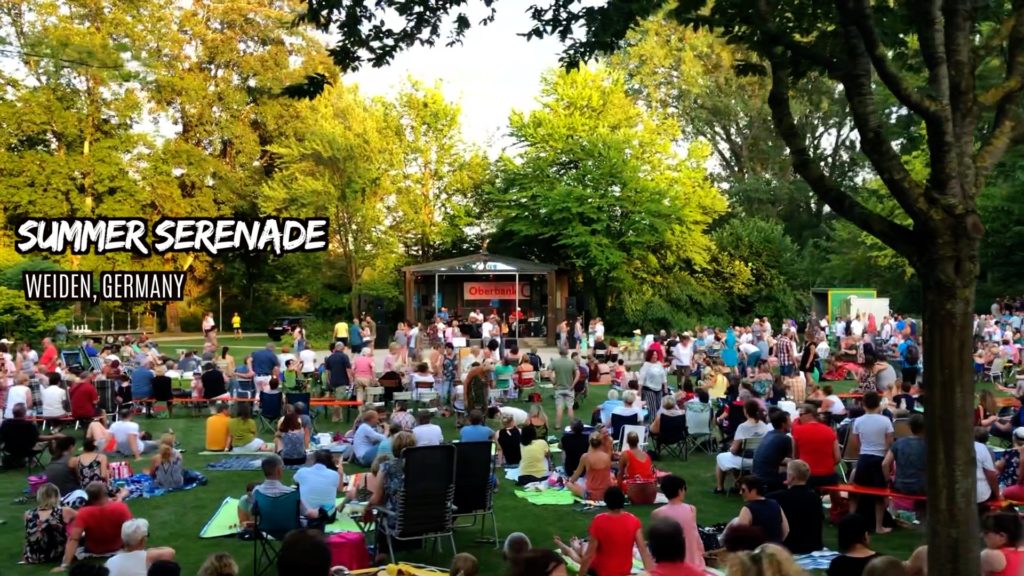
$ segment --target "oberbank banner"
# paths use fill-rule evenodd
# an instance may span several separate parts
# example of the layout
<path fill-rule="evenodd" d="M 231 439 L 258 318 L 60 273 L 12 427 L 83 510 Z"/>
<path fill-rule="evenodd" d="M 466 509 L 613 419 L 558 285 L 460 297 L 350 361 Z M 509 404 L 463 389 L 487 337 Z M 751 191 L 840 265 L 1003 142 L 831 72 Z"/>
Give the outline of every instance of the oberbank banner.
<path fill-rule="evenodd" d="M 463 296 L 464 300 L 507 300 L 526 299 L 530 298 L 530 284 L 522 281 L 518 285 L 518 298 L 517 295 L 517 287 L 515 282 L 467 282 L 463 284 Z"/>

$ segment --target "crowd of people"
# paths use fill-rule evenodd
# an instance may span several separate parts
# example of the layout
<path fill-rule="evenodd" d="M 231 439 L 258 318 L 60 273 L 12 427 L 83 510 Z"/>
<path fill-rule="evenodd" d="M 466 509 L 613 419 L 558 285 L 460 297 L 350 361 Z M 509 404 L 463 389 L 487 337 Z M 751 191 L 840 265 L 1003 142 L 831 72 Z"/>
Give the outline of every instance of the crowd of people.
<path fill-rule="evenodd" d="M 248 486 L 238 508 L 239 525 L 251 528 L 254 493 L 276 496 L 298 490 L 304 528 L 284 540 L 303 554 L 294 562 L 315 562 L 323 544 L 322 525 L 335 513 L 336 498 L 369 506 L 397 507 L 404 476 L 404 450 L 452 441 L 434 420 L 455 415 L 459 442 L 494 441 L 499 465 L 518 468 L 518 485 L 555 483 L 587 501 L 601 501 L 607 510 L 593 518 L 585 540 L 554 541 L 554 550 L 538 550 L 511 538 L 505 549 L 510 574 L 562 574 L 566 558 L 598 576 L 626 574 L 641 565 L 651 575 L 702 573 L 705 548 L 695 508 L 685 502 L 687 484 L 680 476 L 657 472 L 658 440 L 690 413 L 706 413 L 723 450 L 715 455 L 715 493 L 738 492 L 743 502 L 720 536 L 728 574 L 802 574 L 791 556 L 823 549 L 822 488 L 840 483 L 837 468 L 846 453 L 857 454 L 851 482 L 914 497 L 926 493 L 923 375 L 919 324 L 908 317 L 859 315 L 830 323 L 811 320 L 801 332 L 791 320 L 774 329 L 766 317 L 740 326 L 606 338 L 602 319 L 564 321 L 557 327 L 558 355 L 543 362 L 536 350 L 505 343 L 510 325 L 475 310 L 464 323 L 440 310 L 434 321 L 400 323 L 380 367 L 372 356 L 376 327 L 368 317 L 337 323 L 327 352 L 319 359 L 299 325 L 290 346 L 265 345 L 236 364 L 227 346 L 217 351 L 215 326 L 208 331 L 202 353 L 183 351 L 172 359 L 146 339 L 94 352 L 102 375 L 116 385 L 117 422 L 108 424 L 92 374 L 61 371 L 47 340 L 40 356 L 24 345 L 12 353 L 4 342 L 5 413 L 0 438 L 24 437 L 22 452 L 5 445 L 5 457 L 24 460 L 48 446 L 53 454 L 46 473 L 50 482 L 37 490 L 38 506 L 26 514 L 26 562 L 61 561 L 64 568 L 81 553 L 117 554 L 106 563 L 112 574 L 137 574 L 140 567 L 173 564 L 174 550 L 148 547 L 144 520 L 133 519 L 109 479 L 107 453 L 138 459 L 152 455 L 147 470 L 160 485 L 180 483 L 183 462 L 172 433 L 154 441 L 133 421 L 143 399 L 171 402 L 171 380 L 191 379 L 188 394 L 211 402 L 213 414 L 206 420 L 206 450 L 262 453 L 263 482 Z M 352 462 L 368 470 L 348 485 L 338 455 L 314 448 L 307 406 L 285 403 L 271 442 L 260 438 L 250 402 L 233 402 L 240 395 L 318 389 L 324 394 L 365 403 L 345 436 Z M 1007 417 L 989 394 L 981 394 L 977 413 L 978 504 L 1024 494 L 1020 462 L 1024 449 L 1024 429 L 1018 413 Z M 873 552 L 870 537 L 892 531 L 889 500 L 865 495 L 849 499 L 849 514 L 838 520 L 840 555 L 831 564 L 829 575 L 927 573 L 920 549 L 905 563 Z M 1010 574 L 1020 563 L 1020 524 L 1011 525 L 1005 512 L 984 516 L 986 549 L 980 561 L 988 574 Z M 979 317 L 982 373 L 999 357 L 1016 364 L 1021 312 L 1001 310 L 996 317 Z M 87 422 L 83 452 L 76 455 L 74 440 L 57 432 L 43 437 L 30 417 L 69 417 Z M 655 483 L 669 503 L 653 510 L 647 526 L 624 508 L 636 485 Z M 109 537 L 90 550 L 74 527 L 84 525 L 99 516 Z M 593 384 L 609 384 L 606 399 L 590 414 L 578 413 Z M 450 573 L 468 576 L 480 571 L 471 555 L 455 557 Z M 851 395 L 841 398 L 827 381 L 852 376 L 858 381 Z M 988 433 L 1014 443 L 997 458 L 986 443 Z M 295 488 L 283 483 L 285 466 L 298 466 Z M 83 490 L 80 506 L 67 506 L 63 494 Z M 554 398 L 554 416 L 549 423 L 542 397 Z M 422 409 L 414 413 L 398 393 L 408 393 Z M 552 443 L 562 449 L 561 467 L 552 456 Z M 925 520 L 925 505 L 913 510 Z M 370 396 L 380 385 L 385 397 Z M 463 351 L 455 343 L 470 337 Z"/>

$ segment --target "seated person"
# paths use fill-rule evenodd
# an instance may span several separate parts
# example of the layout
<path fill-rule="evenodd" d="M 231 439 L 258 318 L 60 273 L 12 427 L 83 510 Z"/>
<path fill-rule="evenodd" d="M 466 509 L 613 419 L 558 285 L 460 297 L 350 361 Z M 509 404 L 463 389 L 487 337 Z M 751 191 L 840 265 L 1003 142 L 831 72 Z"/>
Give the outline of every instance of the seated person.
<path fill-rule="evenodd" d="M 206 422 L 205 437 L 205 449 L 208 451 L 225 451 L 229 449 L 230 443 L 229 425 L 231 420 L 229 412 L 230 409 L 228 403 L 217 403 L 214 409 L 215 413 L 207 418 Z"/>
<path fill-rule="evenodd" d="M 916 413 L 910 417 L 909 423 L 912 435 L 897 439 L 889 449 L 883 460 L 882 466 L 887 478 L 892 476 L 895 467 L 895 477 L 892 490 L 907 494 L 925 494 L 927 473 L 926 468 L 926 447 L 924 437 L 924 418 L 922 414 Z"/>
<path fill-rule="evenodd" d="M 546 441 L 537 437 L 536 428 L 527 425 L 521 432 L 522 457 L 519 469 L 519 476 L 517 482 L 520 486 L 544 480 L 549 473 L 548 458 L 549 447 Z"/>
<path fill-rule="evenodd" d="M 653 436 L 657 436 L 661 428 L 662 417 L 669 418 L 684 416 L 684 412 L 677 407 L 677 400 L 675 396 L 668 394 L 662 400 L 662 404 L 650 426 L 650 432 Z"/>
<path fill-rule="evenodd" d="M 793 439 L 789 436 L 790 428 L 790 414 L 774 407 L 770 412 L 770 420 L 773 429 L 764 436 L 754 453 L 750 472 L 764 483 L 766 491 L 773 491 L 783 488 L 784 472 L 780 472 L 793 455 Z"/>
<path fill-rule="evenodd" d="M 313 466 L 300 468 L 294 475 L 293 480 L 298 486 L 301 499 L 308 510 L 324 509 L 329 514 L 335 510 L 338 493 L 343 492 L 344 486 L 342 474 L 338 471 L 333 469 L 333 456 L 328 450 L 319 450 L 315 453 Z"/>
<path fill-rule="evenodd" d="M 121 527 L 121 539 L 125 547 L 104 564 L 110 572 L 110 576 L 133 576 L 145 573 L 153 563 L 160 561 L 174 562 L 175 556 L 175 551 L 168 547 L 151 548 L 147 550 L 146 546 L 149 534 L 149 524 L 147 520 L 138 518 L 125 521 Z"/>
<path fill-rule="evenodd" d="M 238 524 L 242 531 L 250 531 L 253 525 L 253 513 L 252 509 L 253 501 L 253 491 L 259 482 L 249 482 L 246 487 L 246 492 L 239 500 L 237 508 Z"/>
<path fill-rule="evenodd" d="M 643 480 L 654 480 L 655 472 L 651 456 L 644 450 L 639 447 L 639 435 L 631 430 L 626 437 L 626 442 L 628 449 L 621 451 L 619 462 L 618 482 L 623 491 L 627 492 L 627 482 L 635 478 Z"/>
<path fill-rule="evenodd" d="M 574 419 L 570 427 L 570 431 L 564 434 L 560 441 L 560 445 L 563 451 L 563 470 L 567 475 L 577 469 L 581 458 L 587 451 L 589 447 L 589 435 L 585 430 L 583 422 L 578 419 Z"/>
<path fill-rule="evenodd" d="M 912 386 L 910 382 L 905 381 L 900 383 L 900 393 L 893 396 L 893 403 L 898 410 L 904 410 L 911 413 L 915 412 L 916 404 L 916 398 L 911 394 Z"/>
<path fill-rule="evenodd" d="M 402 401 L 396 401 L 390 419 L 391 423 L 399 425 L 404 431 L 411 431 L 416 424 L 416 419 L 414 415 L 407 411 L 406 403 Z"/>
<path fill-rule="evenodd" d="M 502 427 L 496 435 L 497 448 L 500 465 L 511 467 L 515 467 L 519 466 L 521 459 L 521 431 L 516 425 L 515 417 L 510 414 L 502 414 Z"/>
<path fill-rule="evenodd" d="M 760 406 L 756 400 L 750 399 L 744 403 L 744 410 L 747 420 L 738 426 L 731 445 L 728 451 L 718 454 L 716 458 L 716 483 L 715 494 L 724 493 L 724 479 L 727 472 L 734 470 L 739 470 L 748 462 L 753 463 L 750 459 L 744 460 L 742 452 L 743 440 L 754 437 L 763 436 L 768 433 L 769 429 L 767 425 L 759 420 Z"/>
<path fill-rule="evenodd" d="M 213 363 L 206 363 L 203 367 L 203 372 L 201 376 L 201 380 L 203 388 L 203 398 L 207 400 L 227 400 L 230 396 L 228 391 L 227 382 L 224 373 Z"/>
<path fill-rule="evenodd" d="M 779 503 L 790 529 L 783 543 L 793 554 L 805 554 L 823 549 L 823 539 L 822 535 L 824 518 L 819 494 L 807 485 L 810 474 L 810 466 L 802 460 L 790 460 L 787 466 L 786 489 L 770 493 L 767 497 Z"/>
<path fill-rule="evenodd" d="M 46 449 L 46 443 L 62 436 L 58 434 L 52 435 L 40 435 L 39 430 L 35 423 L 26 419 L 27 408 L 25 404 L 19 403 L 13 407 L 13 418 L 4 419 L 0 426 L 0 442 L 3 446 L 2 464 L 4 468 L 20 468 L 25 466 L 28 459 L 37 455 Z"/>
<path fill-rule="evenodd" d="M 295 492 L 295 488 L 283 484 L 281 480 L 284 473 L 284 464 L 282 459 L 274 453 L 263 458 L 261 468 L 264 475 L 264 481 L 253 488 L 253 502 L 255 502 L 256 492 L 272 498 Z M 302 499 L 300 490 L 300 498 L 299 515 L 301 521 L 318 520 L 321 516 L 321 509 L 308 507 Z M 338 487 L 335 485 L 335 493 Z"/>
<path fill-rule="evenodd" d="M 613 389 L 608 391 L 607 396 L 607 400 L 600 405 L 597 410 L 599 413 L 599 421 L 606 424 L 610 424 L 612 412 L 617 408 L 623 406 L 624 402 L 620 399 L 619 392 Z"/>
<path fill-rule="evenodd" d="M 66 495 L 81 488 L 76 471 L 70 466 L 75 450 L 75 437 L 65 436 L 50 442 L 49 447 L 51 458 L 45 468 L 44 474 L 48 482 L 56 485 L 62 495 Z"/>
<path fill-rule="evenodd" d="M 133 517 L 125 503 L 109 499 L 107 486 L 99 482 L 94 482 L 86 486 L 87 504 L 79 509 L 71 527 L 60 570 L 66 570 L 76 557 L 81 558 L 88 555 L 99 556 L 110 556 L 123 548 L 121 533 L 122 525 Z M 88 539 L 83 540 L 84 533 L 88 533 Z"/>
<path fill-rule="evenodd" d="M 778 502 L 766 499 L 763 494 L 764 484 L 757 478 L 751 475 L 746 475 L 739 480 L 740 495 L 745 500 L 738 517 L 731 524 L 745 525 L 761 529 L 767 542 L 781 544 L 789 535 L 789 524 L 786 516 Z"/>
<path fill-rule="evenodd" d="M 257 436 L 257 425 L 251 414 L 252 408 L 249 402 L 241 402 L 236 405 L 236 416 L 229 421 L 229 447 L 235 452 L 270 452 L 274 451 L 274 446 L 268 444 Z"/>
<path fill-rule="evenodd" d="M 157 443 L 152 441 L 148 432 L 141 432 L 138 424 L 132 420 L 134 416 L 132 409 L 122 408 L 119 413 L 119 420 L 110 426 L 109 433 L 114 439 L 116 451 L 120 454 L 127 456 L 134 456 L 137 461 L 142 455 L 156 451 L 158 447 Z"/>
<path fill-rule="evenodd" d="M 383 455 L 388 457 L 392 456 L 392 440 L 398 433 L 404 430 L 397 424 L 392 423 L 385 426 L 385 437 L 378 446 L 377 455 L 379 457 Z"/>
<path fill-rule="evenodd" d="M 102 449 L 106 450 L 112 438 L 109 434 L 107 426 L 108 422 L 107 413 L 101 409 L 91 420 L 86 429 L 85 438 L 91 440 Z"/>
<path fill-rule="evenodd" d="M 153 458 L 150 474 L 154 481 L 154 486 L 164 489 L 177 489 L 182 487 L 184 483 L 184 469 L 180 452 L 174 449 L 175 439 L 174 434 L 165 434 L 161 439 L 158 450 L 158 454 Z"/>
<path fill-rule="evenodd" d="M 416 440 L 416 446 L 424 446 L 439 445 L 444 442 L 442 429 L 437 425 L 432 423 L 432 413 L 424 410 L 420 412 L 417 416 L 418 425 L 411 431 Z"/>
<path fill-rule="evenodd" d="M 643 420 L 643 411 L 638 400 L 638 394 L 632 390 L 628 390 L 623 393 L 622 397 L 623 405 L 614 408 L 611 413 L 612 416 L 629 417 L 637 417 L 639 422 Z"/>
<path fill-rule="evenodd" d="M 460 430 L 460 440 L 463 442 L 488 442 L 494 439 L 494 431 L 485 425 L 483 415 L 479 410 L 472 410 L 469 416 L 469 424 L 464 426 Z"/>
<path fill-rule="evenodd" d="M 869 547 L 870 540 L 869 533 L 869 523 L 862 517 L 856 514 L 848 514 L 837 523 L 837 548 L 841 555 L 832 559 L 827 572 L 828 576 L 851 576 L 863 574 L 864 569 L 872 560 L 880 555 Z"/>
<path fill-rule="evenodd" d="M 376 410 L 369 410 L 364 413 L 362 421 L 357 428 L 353 440 L 353 450 L 356 461 L 362 466 L 367 467 L 372 463 L 378 452 L 379 444 L 384 440 L 385 436 L 378 431 L 379 415 Z"/>
<path fill-rule="evenodd" d="M 76 512 L 72 508 L 62 505 L 60 492 L 57 486 L 49 482 L 39 487 L 36 494 L 36 507 L 24 513 L 25 541 L 22 561 L 28 564 L 38 564 L 58 561 L 63 557 L 67 540 L 67 528 L 75 518 Z"/>
<path fill-rule="evenodd" d="M 580 458 L 577 467 L 567 482 L 566 486 L 576 496 L 590 500 L 601 501 L 609 487 L 614 486 L 614 479 L 612 475 L 612 463 L 611 456 L 603 449 L 603 440 L 600 432 L 594 432 L 589 437 L 589 451 Z M 585 481 L 584 486 L 577 483 L 582 476 Z"/>
<path fill-rule="evenodd" d="M 282 458 L 286 465 L 304 465 L 307 459 L 306 448 L 306 431 L 303 427 L 298 413 L 293 410 L 282 418 L 275 433 L 275 450 Z"/>

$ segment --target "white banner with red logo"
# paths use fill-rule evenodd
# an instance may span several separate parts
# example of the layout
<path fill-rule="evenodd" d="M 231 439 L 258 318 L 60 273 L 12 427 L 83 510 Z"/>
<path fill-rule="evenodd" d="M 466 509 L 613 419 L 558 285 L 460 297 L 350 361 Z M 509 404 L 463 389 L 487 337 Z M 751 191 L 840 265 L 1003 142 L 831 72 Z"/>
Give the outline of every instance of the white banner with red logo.
<path fill-rule="evenodd" d="M 463 284 L 464 300 L 515 300 L 517 297 L 515 282 L 466 282 Z M 525 282 L 520 282 L 518 288 L 518 299 L 524 300 L 530 297 L 530 284 Z"/>

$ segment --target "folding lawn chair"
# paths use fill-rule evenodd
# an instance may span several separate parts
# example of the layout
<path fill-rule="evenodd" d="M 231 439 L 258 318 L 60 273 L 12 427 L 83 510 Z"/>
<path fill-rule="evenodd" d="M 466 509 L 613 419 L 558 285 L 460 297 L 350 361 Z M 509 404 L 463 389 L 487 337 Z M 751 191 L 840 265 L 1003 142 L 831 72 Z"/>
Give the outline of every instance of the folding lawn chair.
<path fill-rule="evenodd" d="M 710 404 L 695 401 L 685 403 L 685 413 L 687 432 L 686 440 L 687 456 L 699 448 L 709 455 L 717 452 L 717 446 L 711 429 L 712 411 Z"/>
<path fill-rule="evenodd" d="M 618 442 L 622 438 L 620 433 L 623 427 L 627 425 L 639 425 L 641 422 L 641 417 L 639 413 L 631 416 L 626 416 L 613 413 L 611 416 L 609 433 L 614 441 Z"/>
<path fill-rule="evenodd" d="M 618 427 L 619 437 L 615 443 L 620 449 L 626 445 L 626 440 L 630 432 L 635 432 L 638 436 L 639 442 L 638 446 L 642 449 L 646 449 L 648 429 L 645 425 L 626 424 Z"/>
<path fill-rule="evenodd" d="M 660 416 L 659 431 L 657 435 L 651 435 L 654 441 L 655 453 L 660 457 L 663 448 L 669 455 L 673 454 L 677 457 L 685 460 L 688 456 L 686 446 L 686 419 L 685 415 L 680 415 L 668 417 L 663 414 Z"/>
<path fill-rule="evenodd" d="M 472 518 L 472 523 L 453 526 L 457 528 L 475 526 L 478 516 L 480 519 L 480 542 L 492 542 L 498 547 L 498 530 L 493 505 L 494 486 L 493 481 L 495 470 L 494 460 L 492 456 L 493 442 L 461 442 L 456 445 L 456 468 L 453 518 Z M 493 539 L 483 537 L 488 514 L 490 516 L 494 533 Z"/>
<path fill-rule="evenodd" d="M 259 419 L 260 428 L 269 432 L 275 432 L 274 422 L 280 418 L 282 414 L 282 394 L 269 394 L 262 391 L 259 395 L 259 410 L 257 415 Z"/>
<path fill-rule="evenodd" d="M 855 444 L 853 441 L 852 425 L 849 425 L 847 431 L 845 441 L 842 446 L 841 455 L 841 461 L 838 465 L 840 476 L 844 483 L 848 483 L 848 478 L 852 478 L 855 465 L 859 457 L 860 446 L 859 441 Z M 845 471 L 848 465 L 850 472 Z"/>
<path fill-rule="evenodd" d="M 453 530 L 453 507 L 455 484 L 456 449 L 454 445 L 409 447 L 403 452 L 405 474 L 404 482 L 397 499 L 398 507 L 393 510 L 382 507 L 375 507 L 376 521 L 381 535 L 386 539 L 391 560 L 395 560 L 393 542 L 448 538 L 454 555 L 456 551 Z"/>
<path fill-rule="evenodd" d="M 302 413 L 308 415 L 311 401 L 311 394 L 307 392 L 291 392 L 285 394 L 285 402 L 294 406 L 298 403 L 301 403 L 306 407 Z"/>
<path fill-rule="evenodd" d="M 260 576 L 274 572 L 279 549 L 279 543 L 290 530 L 301 529 L 300 514 L 300 494 L 298 490 L 274 497 L 268 496 L 257 490 L 252 493 L 254 502 L 252 508 L 254 524 L 253 537 L 253 564 L 254 576 Z"/>

